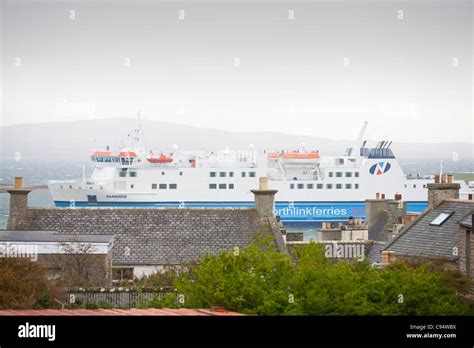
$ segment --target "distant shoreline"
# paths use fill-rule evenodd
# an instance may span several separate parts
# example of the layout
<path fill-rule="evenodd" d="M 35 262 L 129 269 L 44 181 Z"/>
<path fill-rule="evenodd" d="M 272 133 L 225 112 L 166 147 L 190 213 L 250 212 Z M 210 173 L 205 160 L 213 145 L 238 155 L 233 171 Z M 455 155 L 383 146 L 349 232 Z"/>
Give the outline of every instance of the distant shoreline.
<path fill-rule="evenodd" d="M 35 184 L 25 187 L 25 189 L 34 190 L 46 189 L 48 188 L 47 184 Z M 8 191 L 6 190 L 13 189 L 14 189 L 14 185 L 8 184 L 0 183 L 0 193 L 4 193 Z"/>

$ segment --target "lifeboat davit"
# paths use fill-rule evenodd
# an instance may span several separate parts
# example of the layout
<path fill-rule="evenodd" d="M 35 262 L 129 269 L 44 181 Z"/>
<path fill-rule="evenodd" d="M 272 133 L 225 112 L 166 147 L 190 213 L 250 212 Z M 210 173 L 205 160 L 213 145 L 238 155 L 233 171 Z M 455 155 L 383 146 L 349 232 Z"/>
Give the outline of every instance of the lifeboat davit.
<path fill-rule="evenodd" d="M 161 156 L 151 156 L 151 155 L 146 157 L 147 161 L 148 161 L 151 163 L 171 163 L 173 160 L 173 158 L 165 155 L 163 154 L 159 155 Z"/>

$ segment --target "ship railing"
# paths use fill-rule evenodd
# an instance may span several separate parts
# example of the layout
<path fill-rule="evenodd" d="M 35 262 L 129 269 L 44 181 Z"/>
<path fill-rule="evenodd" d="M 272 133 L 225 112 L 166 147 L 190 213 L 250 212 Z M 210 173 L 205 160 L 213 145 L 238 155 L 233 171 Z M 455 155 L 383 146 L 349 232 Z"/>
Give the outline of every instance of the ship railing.
<path fill-rule="evenodd" d="M 429 180 L 434 179 L 434 176 L 432 175 L 407 175 L 406 178 L 408 180 Z"/>
<path fill-rule="evenodd" d="M 63 183 L 61 184 L 74 183 L 83 182 L 83 180 L 81 179 L 72 179 L 70 180 L 48 180 L 47 183 L 55 184 L 56 183 Z"/>

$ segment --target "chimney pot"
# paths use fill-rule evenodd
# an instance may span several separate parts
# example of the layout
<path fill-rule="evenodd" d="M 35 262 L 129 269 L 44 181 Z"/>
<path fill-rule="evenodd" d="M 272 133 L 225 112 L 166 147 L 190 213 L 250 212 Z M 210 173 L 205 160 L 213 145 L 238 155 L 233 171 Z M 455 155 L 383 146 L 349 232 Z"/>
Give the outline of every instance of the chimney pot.
<path fill-rule="evenodd" d="M 435 179 L 435 183 L 440 183 L 440 175 L 438 174 L 436 174 L 434 178 Z"/>
<path fill-rule="evenodd" d="M 385 194 L 381 194 L 381 199 L 385 199 Z"/>
<path fill-rule="evenodd" d="M 23 177 L 19 176 L 18 176 L 16 177 L 15 178 L 15 189 L 22 189 L 23 187 Z"/>
<path fill-rule="evenodd" d="M 376 193 L 376 199 L 380 199 L 380 193 Z"/>
<path fill-rule="evenodd" d="M 451 174 L 449 175 L 447 175 L 447 183 L 451 184 L 452 182 L 453 184 L 453 175 Z"/>
<path fill-rule="evenodd" d="M 395 200 L 399 200 L 398 201 L 402 200 L 402 195 L 400 194 L 395 194 Z"/>
<path fill-rule="evenodd" d="M 268 178 L 266 177 L 260 177 L 259 180 L 259 189 L 262 190 L 268 190 Z"/>

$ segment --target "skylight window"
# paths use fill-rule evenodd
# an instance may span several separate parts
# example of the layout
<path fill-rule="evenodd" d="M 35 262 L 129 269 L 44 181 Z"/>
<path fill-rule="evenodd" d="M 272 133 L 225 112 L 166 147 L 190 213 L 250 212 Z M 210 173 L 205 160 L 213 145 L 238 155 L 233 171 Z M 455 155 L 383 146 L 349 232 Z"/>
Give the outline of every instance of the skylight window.
<path fill-rule="evenodd" d="M 452 212 L 441 212 L 430 224 L 430 225 L 435 226 L 440 226 L 454 213 Z"/>

